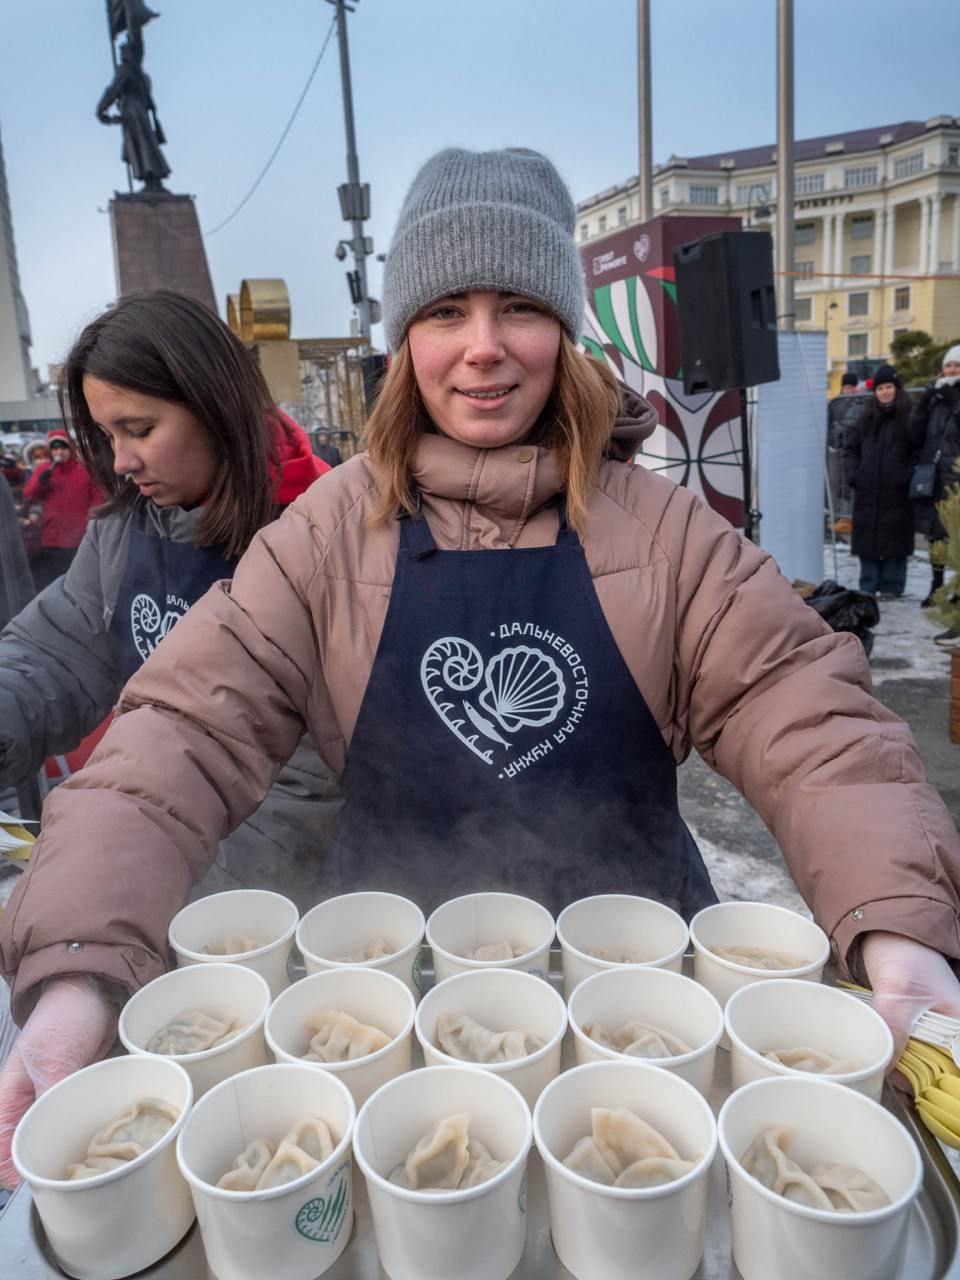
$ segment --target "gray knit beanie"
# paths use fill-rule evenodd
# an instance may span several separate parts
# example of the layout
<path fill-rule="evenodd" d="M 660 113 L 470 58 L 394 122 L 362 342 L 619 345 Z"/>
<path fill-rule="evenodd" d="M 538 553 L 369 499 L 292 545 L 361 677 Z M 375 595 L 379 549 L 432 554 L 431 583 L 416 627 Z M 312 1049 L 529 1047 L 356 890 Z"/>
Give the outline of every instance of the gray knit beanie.
<path fill-rule="evenodd" d="M 486 152 L 446 149 L 430 158 L 416 176 L 403 205 L 384 270 L 383 317 L 387 342 L 391 352 L 399 348 L 411 321 L 424 306 L 451 293 L 493 289 L 520 293 L 548 306 L 574 341 L 580 337 L 584 306 L 583 274 L 574 240 L 575 210 L 571 195 L 551 162 L 538 152 L 517 148 Z"/>

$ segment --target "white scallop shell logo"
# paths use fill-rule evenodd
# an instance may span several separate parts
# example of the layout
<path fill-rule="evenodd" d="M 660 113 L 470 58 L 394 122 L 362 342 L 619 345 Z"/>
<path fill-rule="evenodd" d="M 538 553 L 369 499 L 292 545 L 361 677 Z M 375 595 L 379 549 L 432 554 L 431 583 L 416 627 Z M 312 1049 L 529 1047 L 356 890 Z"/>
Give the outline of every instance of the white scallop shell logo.
<path fill-rule="evenodd" d="M 491 714 L 508 733 L 516 733 L 522 726 L 541 727 L 553 721 L 565 704 L 566 686 L 561 670 L 550 656 L 526 645 L 503 650 L 490 661 L 486 669 L 485 686 L 479 698 L 481 706 Z"/>
<path fill-rule="evenodd" d="M 141 658 L 145 661 L 183 615 L 179 610 L 169 609 L 162 614 L 156 601 L 148 593 L 138 593 L 131 604 L 131 632 L 134 644 Z"/>
<path fill-rule="evenodd" d="M 638 261 L 645 262 L 649 255 L 651 247 L 650 237 L 645 233 L 640 235 L 634 243 L 633 248 L 634 254 Z"/>

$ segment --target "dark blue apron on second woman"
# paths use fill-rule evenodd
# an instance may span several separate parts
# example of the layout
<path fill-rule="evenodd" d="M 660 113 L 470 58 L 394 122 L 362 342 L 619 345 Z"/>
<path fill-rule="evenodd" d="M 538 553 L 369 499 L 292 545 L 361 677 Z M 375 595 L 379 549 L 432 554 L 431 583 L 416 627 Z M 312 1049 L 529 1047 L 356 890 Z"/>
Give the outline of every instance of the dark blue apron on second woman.
<path fill-rule="evenodd" d="M 556 913 L 573 900 L 596 893 L 623 892 L 656 897 L 688 915 L 716 899 L 699 852 L 678 811 L 676 764 L 607 626 L 580 541 L 561 511 L 560 531 L 555 546 L 483 551 L 437 551 L 425 517 L 404 518 L 390 604 L 343 774 L 346 802 L 341 829 L 321 884 L 326 894 L 362 889 L 393 891 L 414 899 L 425 912 L 459 893 L 498 889 L 533 897 Z"/>
<path fill-rule="evenodd" d="M 109 630 L 110 641 L 124 682 L 130 678 L 187 610 L 218 580 L 232 578 L 237 560 L 225 558 L 217 549 L 150 536 L 143 527 L 144 513 L 139 510 L 131 520 L 126 561 L 122 580 Z"/>

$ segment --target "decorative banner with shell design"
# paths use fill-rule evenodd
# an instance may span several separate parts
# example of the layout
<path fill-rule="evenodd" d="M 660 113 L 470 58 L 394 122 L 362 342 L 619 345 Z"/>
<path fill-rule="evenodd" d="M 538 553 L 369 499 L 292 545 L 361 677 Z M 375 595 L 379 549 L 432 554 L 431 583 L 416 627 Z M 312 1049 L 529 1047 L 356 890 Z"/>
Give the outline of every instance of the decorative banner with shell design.
<path fill-rule="evenodd" d="M 644 396 L 658 412 L 659 426 L 642 445 L 634 461 L 693 489 L 735 526 L 743 526 L 739 401 L 736 391 L 689 396 L 684 393 L 672 253 L 674 247 L 716 232 L 741 229 L 738 219 L 657 217 L 580 249 L 588 296 L 582 347 L 606 364 L 628 388 Z"/>

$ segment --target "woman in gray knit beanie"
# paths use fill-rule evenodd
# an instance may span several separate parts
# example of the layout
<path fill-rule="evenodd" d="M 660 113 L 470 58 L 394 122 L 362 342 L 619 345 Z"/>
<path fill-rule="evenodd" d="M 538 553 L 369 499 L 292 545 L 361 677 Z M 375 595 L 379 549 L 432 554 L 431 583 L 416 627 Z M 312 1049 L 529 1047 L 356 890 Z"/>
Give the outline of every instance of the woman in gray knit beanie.
<path fill-rule="evenodd" d="M 750 799 L 773 835 L 843 974 L 871 983 L 875 1006 L 903 1042 L 919 1009 L 960 1014 L 960 988 L 949 963 L 960 960 L 960 837 L 924 770 L 908 728 L 868 693 L 860 642 L 829 630 L 762 552 L 696 496 L 632 460 L 657 421 L 651 406 L 623 394 L 605 367 L 576 349 L 584 298 L 570 196 L 552 165 L 535 151 L 443 151 L 426 163 L 406 198 L 387 263 L 384 312 L 393 361 L 369 424 L 369 448 L 323 477 L 255 538 L 229 583 L 217 583 L 172 629 L 124 689 L 117 715 L 89 765 L 50 795 L 32 862 L 0 923 L 0 962 L 25 1045 L 72 1044 L 72 1068 L 91 1058 L 89 1004 L 56 978 L 80 979 L 109 1027 L 117 999 L 164 970 L 170 922 L 214 856 L 218 841 L 254 809 L 306 730 L 346 795 L 334 847 L 316 851 L 313 901 L 380 890 L 339 913 L 330 955 L 408 957 L 407 980 L 418 987 L 421 928 L 391 893 L 431 912 L 451 898 L 461 900 L 426 928 L 431 944 L 521 969 L 539 967 L 555 923 L 576 948 L 613 960 L 665 962 L 687 935 L 681 920 L 716 901 L 709 874 L 678 807 L 677 766 L 694 747 Z M 33 1094 L 17 1072 L 0 1072 L 0 1180 L 8 1169 L 11 1132 Z M 524 1250 L 522 1214 L 497 1233 L 491 1274 L 509 1275 Z M 774 945 L 783 924 L 758 907 L 744 943 L 759 951 Z M 458 1275 L 460 1240 L 435 1258 L 435 1274 Z M 640 922 L 623 933 L 624 903 L 608 916 L 610 894 L 631 898 Z M 574 901 L 596 897 L 589 925 L 559 914 Z M 822 936 L 802 960 L 821 963 L 829 948 Z M 718 958 L 732 978 L 758 970 Z M 249 887 L 286 888 L 264 877 Z"/>

